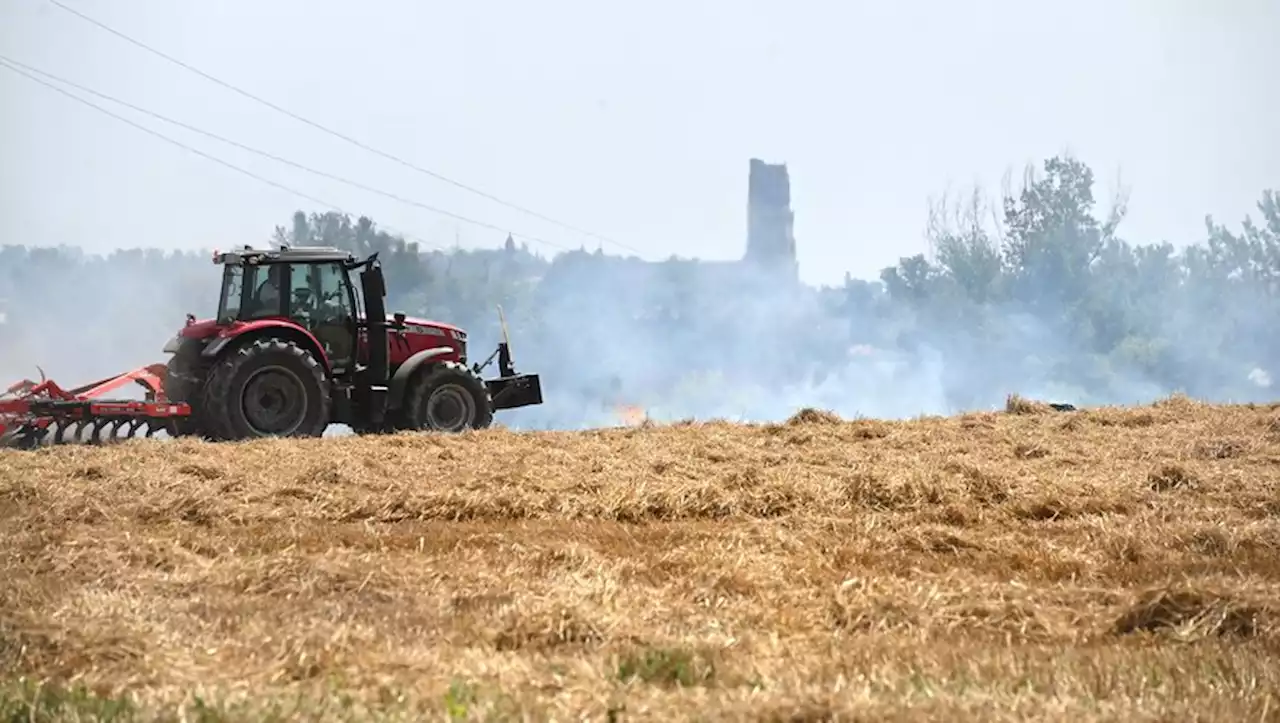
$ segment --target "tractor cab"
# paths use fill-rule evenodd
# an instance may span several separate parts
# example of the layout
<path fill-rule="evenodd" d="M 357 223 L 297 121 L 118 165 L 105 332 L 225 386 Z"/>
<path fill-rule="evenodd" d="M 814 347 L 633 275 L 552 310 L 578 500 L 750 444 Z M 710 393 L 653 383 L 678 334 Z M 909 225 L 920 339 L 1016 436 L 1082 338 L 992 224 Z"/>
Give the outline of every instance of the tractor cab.
<path fill-rule="evenodd" d="M 323 350 L 334 373 L 340 375 L 352 367 L 362 349 L 356 339 L 367 335 L 357 333 L 359 322 L 364 320 L 364 296 L 361 289 L 352 283 L 350 271 L 358 265 L 352 254 L 335 249 L 319 248 L 286 248 L 279 251 L 261 251 L 249 250 L 218 254 L 214 261 L 224 266 L 219 302 L 213 326 L 224 328 L 268 320 L 288 321 L 307 331 Z"/>
<path fill-rule="evenodd" d="M 224 266 L 221 291 L 215 321 L 206 328 L 191 333 L 207 333 L 212 328 L 225 329 L 272 320 L 295 324 L 310 333 L 324 352 L 334 373 L 340 375 L 358 361 L 363 362 L 369 343 L 364 328 L 368 310 L 362 286 L 352 283 L 351 271 L 370 262 L 359 262 L 349 252 L 327 247 L 285 247 L 278 251 L 246 250 L 215 255 L 215 262 Z M 416 352 L 445 345 L 450 348 L 445 358 L 465 365 L 467 361 L 467 332 L 450 324 L 423 319 L 410 318 L 400 313 L 387 315 L 380 303 L 375 315 L 382 313 L 390 331 L 389 362 L 393 371 Z"/>

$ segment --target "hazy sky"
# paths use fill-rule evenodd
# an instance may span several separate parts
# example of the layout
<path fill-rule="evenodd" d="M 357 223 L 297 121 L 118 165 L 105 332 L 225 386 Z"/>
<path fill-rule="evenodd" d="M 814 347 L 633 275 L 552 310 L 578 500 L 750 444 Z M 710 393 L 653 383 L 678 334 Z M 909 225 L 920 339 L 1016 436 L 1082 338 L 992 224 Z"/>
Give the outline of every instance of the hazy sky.
<path fill-rule="evenodd" d="M 923 247 L 928 197 L 981 184 L 998 192 L 1003 174 L 1067 149 L 1095 167 L 1105 196 L 1118 174 L 1132 190 L 1125 237 L 1137 241 L 1202 239 L 1205 213 L 1236 227 L 1267 187 L 1280 189 L 1280 100 L 1272 89 L 1280 66 L 1280 0 L 908 1 L 651 0 L 645 3 L 491 0 L 481 3 L 392 0 L 226 0 L 216 3 L 128 0 L 62 0 L 114 29 L 324 125 L 487 193 L 634 247 L 653 260 L 673 254 L 736 259 L 745 247 L 747 160 L 753 156 L 790 165 L 802 277 L 813 282 L 837 282 L 846 270 L 863 278 Z M 202 247 L 265 242 L 274 226 L 311 203 L 175 147 L 0 68 L 1 243 L 72 244 L 97 252 L 123 246 Z M 367 153 L 214 84 L 41 0 L 0 0 L 0 53 L 104 93 L 310 166 L 446 210 L 570 247 L 598 243 Z M 118 113 L 265 177 L 439 246 L 501 244 L 504 235 L 296 170 L 93 98 Z"/>

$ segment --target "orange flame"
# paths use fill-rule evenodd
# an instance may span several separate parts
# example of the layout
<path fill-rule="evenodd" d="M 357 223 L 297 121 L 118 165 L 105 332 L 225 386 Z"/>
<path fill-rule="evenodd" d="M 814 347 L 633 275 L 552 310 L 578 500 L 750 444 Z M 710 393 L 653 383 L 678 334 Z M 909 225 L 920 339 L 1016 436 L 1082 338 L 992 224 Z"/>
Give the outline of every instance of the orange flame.
<path fill-rule="evenodd" d="M 621 419 L 624 424 L 631 426 L 640 425 L 646 420 L 648 416 L 646 410 L 642 407 L 635 405 L 620 405 L 615 407 L 615 411 Z"/>

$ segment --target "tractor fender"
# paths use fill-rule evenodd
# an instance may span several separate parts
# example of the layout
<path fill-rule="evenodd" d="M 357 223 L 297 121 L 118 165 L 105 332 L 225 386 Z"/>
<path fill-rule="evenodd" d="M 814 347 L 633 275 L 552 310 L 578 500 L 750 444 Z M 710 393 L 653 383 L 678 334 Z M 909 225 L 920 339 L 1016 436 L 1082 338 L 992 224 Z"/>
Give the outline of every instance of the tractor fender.
<path fill-rule="evenodd" d="M 316 356 L 327 374 L 331 372 L 330 360 L 315 336 L 301 326 L 284 321 L 267 319 L 232 326 L 207 344 L 201 353 L 202 358 L 212 359 L 220 356 L 225 350 L 239 346 L 241 342 L 248 341 L 268 334 L 292 340 Z"/>
<path fill-rule="evenodd" d="M 396 410 L 402 406 L 407 385 L 415 372 L 425 364 L 437 358 L 454 353 L 453 347 L 443 346 L 421 350 L 408 357 L 397 369 L 389 382 L 388 389 L 388 410 Z"/>

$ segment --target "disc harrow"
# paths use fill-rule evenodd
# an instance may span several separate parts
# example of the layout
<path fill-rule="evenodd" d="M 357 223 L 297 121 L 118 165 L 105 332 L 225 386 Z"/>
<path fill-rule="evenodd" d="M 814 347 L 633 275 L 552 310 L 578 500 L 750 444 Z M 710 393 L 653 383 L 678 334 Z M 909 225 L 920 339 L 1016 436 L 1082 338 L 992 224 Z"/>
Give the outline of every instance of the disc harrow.
<path fill-rule="evenodd" d="M 176 420 L 191 414 L 186 403 L 168 403 L 163 392 L 165 365 L 154 364 L 68 390 L 45 378 L 41 369 L 41 382 L 25 380 L 13 385 L 0 395 L 0 448 L 32 449 L 53 444 L 105 444 L 136 438 L 149 438 L 161 430 L 177 437 Z M 145 389 L 145 399 L 140 401 L 98 399 L 133 382 Z"/>

